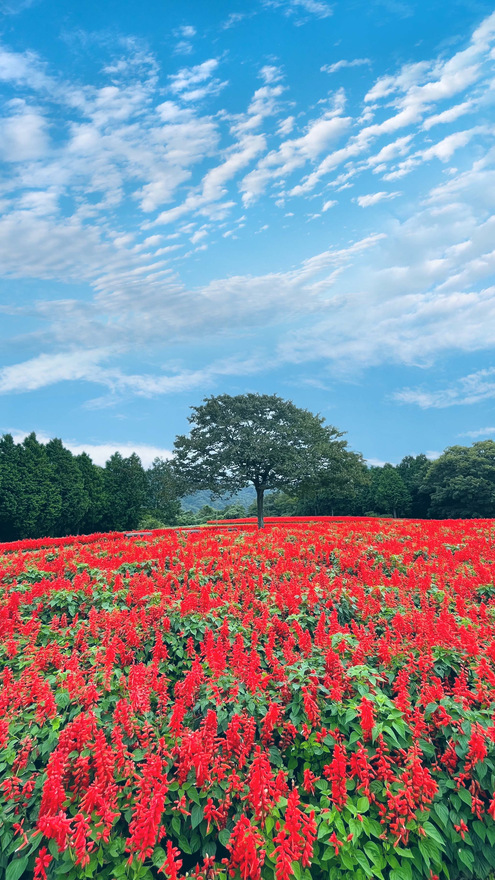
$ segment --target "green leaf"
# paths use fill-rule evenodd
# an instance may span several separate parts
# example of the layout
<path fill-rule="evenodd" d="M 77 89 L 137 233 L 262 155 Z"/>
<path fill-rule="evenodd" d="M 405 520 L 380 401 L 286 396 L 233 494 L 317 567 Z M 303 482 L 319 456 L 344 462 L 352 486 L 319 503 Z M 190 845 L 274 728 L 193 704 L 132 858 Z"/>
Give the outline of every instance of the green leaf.
<path fill-rule="evenodd" d="M 179 839 L 178 844 L 180 849 L 185 853 L 189 855 L 193 854 L 192 853 L 192 849 L 189 841 L 186 837 L 182 836 Z"/>
<path fill-rule="evenodd" d="M 486 838 L 486 829 L 484 824 L 481 821 L 477 820 L 473 822 L 473 828 L 479 838 L 484 842 Z"/>
<path fill-rule="evenodd" d="M 412 867 L 409 861 L 402 860 L 401 863 L 400 873 L 403 880 L 412 880 Z"/>
<path fill-rule="evenodd" d="M 9 864 L 6 871 L 5 880 L 19 880 L 24 872 L 27 866 L 29 859 L 28 855 L 23 857 L 16 859 Z"/>
<path fill-rule="evenodd" d="M 418 843 L 419 849 L 422 856 L 428 868 L 430 867 L 430 856 L 427 848 L 424 841 L 420 840 Z"/>
<path fill-rule="evenodd" d="M 192 829 L 195 829 L 201 822 L 203 818 L 204 814 L 204 810 L 202 806 L 198 804 L 195 804 L 192 809 L 191 814 L 191 821 Z"/>
<path fill-rule="evenodd" d="M 373 874 L 370 864 L 364 852 L 358 849 L 356 849 L 353 853 L 355 859 L 365 872 L 367 877 L 371 877 Z"/>
<path fill-rule="evenodd" d="M 383 860 L 383 852 L 382 848 L 372 841 L 368 841 L 364 846 L 364 850 L 367 855 L 372 861 L 380 864 Z"/>
<path fill-rule="evenodd" d="M 438 802 L 434 804 L 433 809 L 445 828 L 447 826 L 449 819 L 449 813 L 448 809 L 444 803 Z"/>
<path fill-rule="evenodd" d="M 161 846 L 157 846 L 154 850 L 152 857 L 153 865 L 157 868 L 161 866 L 165 862 L 166 856 L 166 852 Z"/>
<path fill-rule="evenodd" d="M 465 865 L 471 870 L 473 866 L 474 862 L 474 857 L 471 851 L 467 849 L 461 848 L 458 851 L 458 856 L 461 862 Z"/>
<path fill-rule="evenodd" d="M 426 834 L 428 838 L 430 838 L 439 844 L 442 849 L 445 845 L 444 840 L 439 832 L 434 825 L 430 821 L 426 821 L 423 827 Z"/>
<path fill-rule="evenodd" d="M 471 793 L 464 788 L 461 787 L 458 791 L 458 795 L 461 800 L 466 804 L 470 806 L 472 802 L 472 798 Z"/>
<path fill-rule="evenodd" d="M 356 806 L 359 813 L 364 813 L 365 811 L 366 813 L 369 808 L 369 801 L 367 797 L 360 797 L 357 801 Z"/>
<path fill-rule="evenodd" d="M 229 842 L 231 836 L 231 832 L 227 829 L 222 829 L 218 834 L 218 839 L 221 845 L 225 847 L 226 847 Z"/>

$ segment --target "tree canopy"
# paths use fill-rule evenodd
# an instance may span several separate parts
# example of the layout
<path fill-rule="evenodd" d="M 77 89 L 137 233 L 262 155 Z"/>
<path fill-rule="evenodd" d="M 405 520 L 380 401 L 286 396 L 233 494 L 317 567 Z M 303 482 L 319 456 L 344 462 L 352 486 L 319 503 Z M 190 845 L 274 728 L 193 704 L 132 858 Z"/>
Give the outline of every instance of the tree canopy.
<path fill-rule="evenodd" d="M 335 467 L 337 451 L 346 447 L 341 434 L 335 427 L 324 424 L 324 419 L 275 395 L 249 393 L 235 396 L 222 395 L 205 399 L 202 405 L 193 408 L 189 421 L 193 426 L 188 436 L 182 435 L 177 437 L 174 445 L 176 474 L 184 480 L 189 490 L 206 489 L 218 496 L 228 491 L 233 494 L 251 483 L 256 489 L 258 522 L 260 528 L 264 526 L 263 511 L 264 492 L 270 489 L 295 489 L 320 477 L 325 479 Z"/>
<path fill-rule="evenodd" d="M 454 518 L 493 517 L 495 513 L 495 440 L 486 440 L 474 443 L 471 447 L 453 446 L 446 449 L 442 455 L 431 464 L 425 476 L 423 489 L 431 494 L 431 514 L 437 517 Z"/>

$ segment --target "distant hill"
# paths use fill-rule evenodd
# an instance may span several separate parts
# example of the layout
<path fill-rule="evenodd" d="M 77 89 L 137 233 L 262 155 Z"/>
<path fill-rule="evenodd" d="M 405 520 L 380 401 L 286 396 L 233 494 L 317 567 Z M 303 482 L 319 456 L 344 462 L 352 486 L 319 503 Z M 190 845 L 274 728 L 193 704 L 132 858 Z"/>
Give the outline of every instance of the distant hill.
<path fill-rule="evenodd" d="M 183 496 L 181 503 L 183 510 L 197 513 L 204 505 L 209 505 L 218 510 L 225 508 L 228 504 L 232 504 L 237 502 L 244 505 L 246 509 L 256 498 L 256 493 L 254 487 L 247 487 L 232 496 L 225 495 L 215 498 L 206 490 L 201 490 L 189 495 Z"/>

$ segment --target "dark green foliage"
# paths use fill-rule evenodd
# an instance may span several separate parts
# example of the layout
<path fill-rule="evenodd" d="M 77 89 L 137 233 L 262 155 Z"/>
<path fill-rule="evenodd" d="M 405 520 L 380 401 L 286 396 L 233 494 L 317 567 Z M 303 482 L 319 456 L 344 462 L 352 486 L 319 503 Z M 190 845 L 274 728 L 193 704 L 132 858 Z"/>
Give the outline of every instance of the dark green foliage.
<path fill-rule="evenodd" d="M 344 448 L 340 445 L 336 447 L 332 469 L 315 482 L 306 484 L 299 493 L 295 509 L 295 513 L 299 515 L 358 515 L 364 512 L 363 503 L 363 496 L 369 484 L 369 472 L 361 455 Z"/>
<path fill-rule="evenodd" d="M 286 517 L 297 515 L 298 501 L 296 497 L 280 491 L 269 493 L 265 499 L 265 512 L 267 516 Z M 252 516 L 256 515 L 256 501 L 248 508 L 248 514 Z"/>
<path fill-rule="evenodd" d="M 56 438 L 48 442 L 45 447 L 48 460 L 51 467 L 51 482 L 57 489 L 57 512 L 51 527 L 51 531 L 46 533 L 55 536 L 65 534 L 79 534 L 90 504 L 89 496 L 84 483 L 84 479 L 77 460 L 69 450 L 63 447 L 62 441 Z"/>
<path fill-rule="evenodd" d="M 173 470 L 171 462 L 156 458 L 146 473 L 146 499 L 145 504 L 149 515 L 168 525 L 175 525 L 181 509 L 180 498 L 181 488 Z"/>
<path fill-rule="evenodd" d="M 139 457 L 134 453 L 125 459 L 119 452 L 115 452 L 106 463 L 104 472 L 105 486 L 108 502 L 108 508 L 105 519 L 107 529 L 119 531 L 136 528 L 146 502 L 146 476 Z"/>
<path fill-rule="evenodd" d="M 443 454 L 431 464 L 425 476 L 423 486 L 431 495 L 431 514 L 436 517 L 447 518 L 489 518 L 495 516 L 495 442 L 491 440 L 476 442 L 471 447 L 455 446 L 447 448 Z"/>
<path fill-rule="evenodd" d="M 325 426 L 323 419 L 275 395 L 251 394 L 233 396 L 228 395 L 206 398 L 201 406 L 192 408 L 192 414 L 189 420 L 193 426 L 189 435 L 177 437 L 175 443 L 175 470 L 190 490 L 205 489 L 218 495 L 228 492 L 234 493 L 251 483 L 256 488 L 258 521 L 259 527 L 263 527 L 263 506 L 264 492 L 269 489 L 295 489 L 307 482 L 314 482 L 319 474 L 324 478 L 333 467 L 336 446 L 345 446 L 345 442 L 338 439 L 342 436 L 333 426 Z"/>
<path fill-rule="evenodd" d="M 428 517 L 431 498 L 430 494 L 424 485 L 426 474 L 431 464 L 425 454 L 421 454 L 416 456 L 405 456 L 396 468 L 402 479 L 410 495 L 410 517 L 420 519 Z"/>
<path fill-rule="evenodd" d="M 116 452 L 103 468 L 95 465 L 86 453 L 75 456 L 56 438 L 43 445 L 33 432 L 18 445 L 9 433 L 0 438 L 0 541 L 114 530 L 200 524 L 210 519 L 235 519 L 258 514 L 262 524 L 264 511 L 269 516 L 377 515 L 419 518 L 482 518 L 495 516 L 495 442 L 487 439 L 469 447 L 451 446 L 433 463 L 424 454 L 404 457 L 397 466 L 367 467 L 360 454 L 350 451 L 340 433 L 320 418 L 275 395 L 248 394 L 207 398 L 201 407 L 193 407 L 191 434 L 176 438 L 175 461 L 156 459 L 146 472 L 136 454 L 124 458 Z M 257 500 L 250 505 L 254 492 Z"/>
<path fill-rule="evenodd" d="M 16 529 L 19 487 L 19 450 L 15 443 L 11 434 L 6 434 L 0 440 L 0 539 L 4 541 L 15 540 L 16 536 Z"/>
<path fill-rule="evenodd" d="M 80 526 L 80 533 L 89 534 L 104 530 L 105 524 L 105 515 L 109 505 L 106 493 L 105 484 L 104 469 L 94 464 L 87 453 L 82 453 L 75 458 L 82 478 L 85 492 L 88 498 L 88 506 Z"/>
<path fill-rule="evenodd" d="M 398 470 L 392 465 L 387 463 L 382 467 L 372 467 L 370 474 L 370 507 L 374 512 L 395 517 L 408 515 L 411 503 L 411 496 Z"/>
<path fill-rule="evenodd" d="M 0 541 L 11 541 L 27 538 L 88 533 L 135 527 L 142 512 L 146 496 L 146 477 L 139 459 L 135 454 L 124 460 L 118 453 L 110 459 L 105 469 L 94 464 L 86 453 L 74 457 L 58 438 L 42 445 L 33 432 L 20 444 L 15 444 L 11 435 L 4 435 L 0 440 Z"/>
<path fill-rule="evenodd" d="M 60 516 L 62 503 L 60 489 L 56 482 L 54 468 L 50 460 L 45 446 L 37 440 L 34 432 L 25 438 L 20 446 L 18 463 L 17 508 L 14 523 L 17 532 L 21 531 L 24 537 L 37 537 L 43 535 L 53 535 Z"/>

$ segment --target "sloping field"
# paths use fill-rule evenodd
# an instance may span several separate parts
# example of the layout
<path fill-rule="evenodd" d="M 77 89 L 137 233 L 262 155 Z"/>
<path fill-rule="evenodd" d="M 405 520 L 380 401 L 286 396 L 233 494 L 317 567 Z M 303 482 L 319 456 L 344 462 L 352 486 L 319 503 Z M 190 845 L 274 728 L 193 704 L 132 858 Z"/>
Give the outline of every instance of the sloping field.
<path fill-rule="evenodd" d="M 422 878 L 485 878 L 495 866 L 495 645 L 494 522 L 426 522 L 347 519 L 339 522 L 285 523 L 258 533 L 241 527 L 124 537 L 118 535 L 13 544 L 0 549 L 0 671 L 0 876 L 5 878 L 128 878 L 178 877 L 294 880 L 418 880 Z"/>

